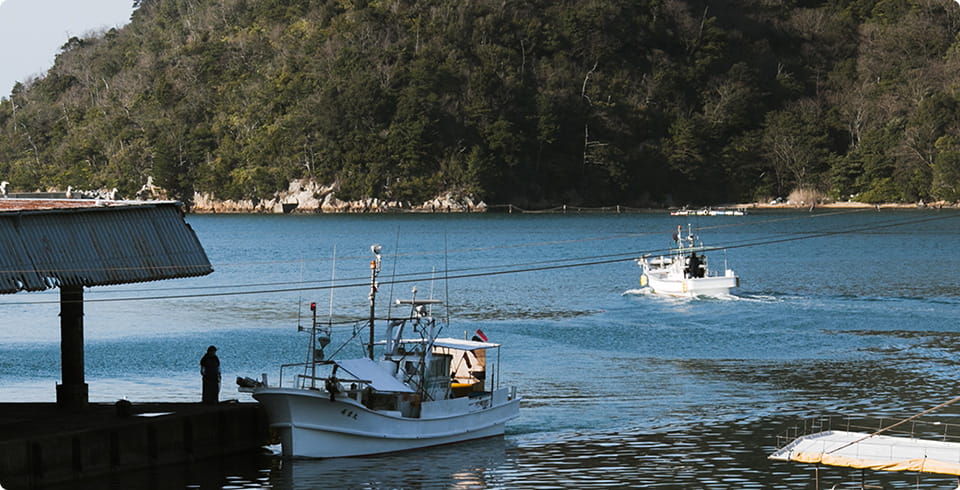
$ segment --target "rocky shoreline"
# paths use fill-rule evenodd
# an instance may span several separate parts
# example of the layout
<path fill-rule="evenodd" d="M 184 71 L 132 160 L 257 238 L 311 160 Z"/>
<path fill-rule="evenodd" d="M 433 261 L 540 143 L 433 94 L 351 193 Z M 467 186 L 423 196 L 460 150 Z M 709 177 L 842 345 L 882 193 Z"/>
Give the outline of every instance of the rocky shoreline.
<path fill-rule="evenodd" d="M 336 198 L 337 184 L 324 185 L 308 180 L 291 181 L 287 190 L 276 194 L 273 198 L 262 200 L 251 199 L 245 200 L 221 200 L 210 194 L 195 193 L 189 212 L 203 214 L 255 213 L 272 214 L 305 213 L 380 213 L 403 212 L 487 212 L 487 205 L 482 201 L 475 201 L 471 196 L 456 196 L 449 192 L 428 201 L 419 204 L 397 201 L 390 201 L 373 198 L 349 201 Z M 149 183 L 138 194 L 138 199 L 147 194 L 159 198 L 165 194 L 161 189 L 148 187 Z"/>
<path fill-rule="evenodd" d="M 510 213 L 598 213 L 653 212 L 681 209 L 677 206 L 661 208 L 636 208 L 625 206 L 587 207 L 564 205 L 543 209 L 524 209 L 511 204 L 489 205 L 472 197 L 448 192 L 419 204 L 407 202 L 379 200 L 375 198 L 347 201 L 336 198 L 338 184 L 323 185 L 311 180 L 295 180 L 290 183 L 287 190 L 277 193 L 269 199 L 223 200 L 207 193 L 195 193 L 187 212 L 201 214 L 376 213 L 478 213 L 500 210 Z M 692 206 L 683 209 L 743 210 L 748 212 L 752 210 L 874 209 L 957 209 L 960 204 L 953 202 L 882 203 L 878 204 L 853 201 L 834 201 L 817 198 L 812 204 L 801 200 L 786 200 L 720 205 L 699 208 Z M 45 192 L 19 193 L 2 193 L 4 197 L 26 197 L 71 198 L 111 200 L 122 199 L 115 190 L 83 191 L 69 187 L 65 192 L 52 189 Z M 135 195 L 134 200 L 170 200 L 165 190 L 153 184 L 149 177 L 147 182 Z"/>
<path fill-rule="evenodd" d="M 488 205 L 483 202 L 475 203 L 468 197 L 457 199 L 449 193 L 419 205 L 373 199 L 354 201 L 341 201 L 335 198 L 321 200 L 313 198 L 259 201 L 221 201 L 198 195 L 189 211 L 198 214 L 225 214 L 260 213 L 264 214 L 313 213 L 478 213 L 498 211 L 513 213 L 556 214 L 597 213 L 659 212 L 680 209 L 676 207 L 664 208 L 636 208 L 625 206 L 585 207 L 563 205 L 544 209 L 525 209 L 512 205 Z M 709 207 L 711 209 L 739 209 L 747 211 L 805 210 L 824 209 L 958 209 L 957 203 L 883 203 L 877 204 L 858 202 L 835 202 L 811 205 L 754 203 Z"/>
<path fill-rule="evenodd" d="M 512 205 L 489 206 L 482 201 L 475 202 L 471 196 L 458 196 L 449 192 L 420 204 L 412 204 L 408 202 L 386 201 L 373 198 L 353 201 L 344 201 L 336 198 L 337 184 L 323 185 L 307 180 L 291 181 L 287 190 L 279 193 L 272 199 L 259 201 L 249 200 L 236 201 L 230 200 L 219 200 L 208 194 L 196 194 L 190 212 L 199 213 L 383 213 L 399 212 L 428 213 L 462 212 L 473 213 L 490 211 L 494 208 L 502 208 L 510 212 L 556 213 L 597 212 L 616 212 L 656 211 L 676 208 L 632 208 L 624 206 L 610 206 L 599 208 L 579 207 L 563 205 L 541 210 L 525 210 Z M 820 200 L 814 204 L 788 201 L 781 202 L 759 202 L 713 207 L 729 209 L 777 210 L 823 208 L 827 209 L 860 208 L 893 209 L 940 208 L 957 208 L 957 203 L 940 202 L 932 203 L 891 203 L 875 204 L 852 201 L 839 202 Z"/>

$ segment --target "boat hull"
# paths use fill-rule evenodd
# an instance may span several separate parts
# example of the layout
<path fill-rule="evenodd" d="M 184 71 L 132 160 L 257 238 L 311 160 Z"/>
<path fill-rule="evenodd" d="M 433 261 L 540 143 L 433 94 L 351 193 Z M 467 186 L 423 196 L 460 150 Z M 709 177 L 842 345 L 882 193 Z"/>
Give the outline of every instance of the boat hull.
<path fill-rule="evenodd" d="M 508 389 L 502 389 L 481 397 L 463 398 L 424 403 L 420 418 L 403 417 L 399 412 L 371 410 L 352 398 L 338 395 L 332 402 L 327 394 L 316 391 L 274 387 L 257 389 L 252 395 L 266 408 L 271 428 L 280 436 L 283 457 L 326 458 L 360 456 L 394 452 L 502 435 L 505 423 L 519 415 L 519 398 L 511 395 Z"/>
<path fill-rule="evenodd" d="M 645 273 L 641 278 L 641 285 L 650 288 L 654 293 L 680 297 L 709 296 L 729 295 L 731 290 L 739 286 L 739 278 L 733 275 L 696 278 L 670 279 L 654 273 Z"/>

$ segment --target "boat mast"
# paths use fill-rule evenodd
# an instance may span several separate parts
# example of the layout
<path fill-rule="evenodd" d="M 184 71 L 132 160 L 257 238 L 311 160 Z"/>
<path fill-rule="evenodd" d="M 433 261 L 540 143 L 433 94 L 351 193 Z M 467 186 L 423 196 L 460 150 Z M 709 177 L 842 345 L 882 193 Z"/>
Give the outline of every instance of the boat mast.
<path fill-rule="evenodd" d="M 310 361 L 309 359 L 311 370 L 311 388 L 316 389 L 316 372 L 317 352 L 316 348 L 317 338 L 316 305 L 316 302 L 311 302 L 310 307 L 312 314 L 310 338 L 311 336 L 310 349 Z"/>
<path fill-rule="evenodd" d="M 375 298 L 377 290 L 377 284 L 376 279 L 381 267 L 381 257 L 380 253 L 382 248 L 379 244 L 371 245 L 371 251 L 376 258 L 370 262 L 371 274 L 371 278 L 369 298 L 370 302 L 369 331 L 368 355 L 371 360 L 374 360 L 375 324 Z"/>

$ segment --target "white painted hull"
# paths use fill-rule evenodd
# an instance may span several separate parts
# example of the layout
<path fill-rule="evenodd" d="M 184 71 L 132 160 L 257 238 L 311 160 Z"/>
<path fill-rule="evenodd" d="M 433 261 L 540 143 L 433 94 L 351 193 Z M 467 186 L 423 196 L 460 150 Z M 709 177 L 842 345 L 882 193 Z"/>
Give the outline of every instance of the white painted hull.
<path fill-rule="evenodd" d="M 709 296 L 718 296 L 730 294 L 730 290 L 739 286 L 737 276 L 715 276 L 699 278 L 691 278 L 675 279 L 667 278 L 662 275 L 653 273 L 646 273 L 641 280 L 641 285 L 648 286 L 654 293 L 680 297 Z"/>
<path fill-rule="evenodd" d="M 351 398 L 339 395 L 333 403 L 325 392 L 288 388 L 266 387 L 254 390 L 253 395 L 266 409 L 271 427 L 279 433 L 284 457 L 327 458 L 369 455 L 394 452 L 502 435 L 505 423 L 518 416 L 520 399 L 511 395 L 508 389 L 500 389 L 487 396 L 472 398 L 460 398 L 423 403 L 420 419 L 403 417 L 397 412 L 374 411 Z"/>

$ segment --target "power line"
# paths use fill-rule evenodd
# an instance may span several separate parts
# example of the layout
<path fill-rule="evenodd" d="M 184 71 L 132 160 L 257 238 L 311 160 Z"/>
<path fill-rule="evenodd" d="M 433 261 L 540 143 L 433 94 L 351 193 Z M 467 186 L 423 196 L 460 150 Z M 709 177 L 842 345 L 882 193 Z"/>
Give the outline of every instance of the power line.
<path fill-rule="evenodd" d="M 491 246 L 466 248 L 444 251 L 433 251 L 387 254 L 383 257 L 398 258 L 420 256 L 459 254 L 476 252 L 551 246 L 596 241 L 633 238 L 664 234 L 662 230 L 652 232 L 634 233 L 624 233 L 608 236 Z M 147 289 L 126 289 L 122 292 L 159 291 L 176 291 L 247 288 L 268 288 L 295 285 L 316 285 L 318 281 L 301 281 L 291 283 L 291 281 L 239 284 L 227 284 L 192 286 L 151 287 Z M 809 215 L 793 216 L 701 227 L 697 230 L 710 230 L 809 219 L 871 211 L 867 209 L 854 209 Z M 328 258 L 280 261 L 267 261 L 224 263 L 216 264 L 213 268 L 230 267 L 238 267 L 255 265 L 300 264 L 311 262 L 331 261 Z M 445 272 L 460 272 L 489 269 L 490 265 L 484 267 L 449 269 Z M 424 276 L 426 272 L 395 274 L 391 277 L 411 277 Z M 88 294 L 117 294 L 117 291 L 105 291 L 91 290 Z M 365 280 L 365 276 L 340 279 L 347 282 Z M 345 257 L 339 260 L 366 260 L 365 256 Z M 546 262 L 531 262 L 524 264 L 513 264 L 513 266 L 529 266 Z M 567 261 L 596 258 L 598 257 L 587 257 L 583 258 L 561 259 L 559 261 Z M 654 253 L 667 250 L 665 249 L 647 251 L 643 253 Z M 60 270 L 50 270 L 55 273 Z"/>
<path fill-rule="evenodd" d="M 608 236 L 502 245 L 466 248 L 442 251 L 428 251 L 404 253 L 384 254 L 385 258 L 399 258 L 421 256 L 456 254 L 561 245 L 597 241 L 634 238 L 662 234 L 662 230 L 652 232 L 634 233 L 624 233 Z M 698 227 L 699 230 L 709 230 L 799 220 L 864 212 L 869 209 L 854 209 L 825 213 L 777 218 L 757 221 L 753 220 L 744 222 L 702 227 Z M 332 261 L 331 257 L 311 259 L 219 263 L 212 266 L 216 269 L 224 267 L 244 267 L 260 265 L 300 264 Z M 151 287 L 148 291 L 175 290 L 207 289 L 211 287 L 224 288 L 255 287 L 267 287 L 292 284 L 288 282 L 262 283 L 235 285 L 226 285 L 186 287 L 182 286 L 161 288 Z M 107 271 L 142 270 L 142 267 L 98 267 L 96 272 Z M 70 269 L 47 269 L 46 272 L 69 272 L 74 273 L 95 270 L 87 268 L 72 268 Z M 339 261 L 350 260 L 366 260 L 366 256 L 339 257 Z M 35 271 L 31 270 L 17 270 L 7 269 L 0 272 L 9 274 Z M 191 267 L 206 266 L 206 264 L 191 264 L 187 266 L 178 265 L 168 267 Z M 421 275 L 426 273 L 408 273 L 404 275 Z M 300 282 L 302 284 L 312 284 L 317 281 Z M 343 280 L 363 280 L 363 277 Z M 99 291 L 91 291 L 93 295 Z M 132 292 L 137 290 L 126 290 Z"/>
<path fill-rule="evenodd" d="M 641 255 L 667 252 L 670 249 L 656 249 L 654 250 L 625 252 L 612 254 L 532 262 L 521 264 L 458 269 L 444 272 L 458 272 L 447 276 L 446 279 L 463 279 L 555 270 L 568 268 L 596 266 L 636 260 Z M 836 230 L 816 232 L 801 232 L 784 237 L 748 240 L 710 247 L 715 250 L 742 248 L 871 231 L 935 221 L 960 218 L 959 214 L 948 214 L 909 220 L 895 220 Z M 307 291 L 315 291 L 369 286 L 369 282 L 348 282 L 348 283 L 238 291 L 215 292 L 198 294 L 183 294 L 86 299 L 86 302 L 111 302 L 184 299 L 264 294 L 274 294 Z M 417 282 L 429 279 L 435 271 L 408 273 L 387 281 L 380 281 L 381 286 Z M 6 305 L 27 305 L 60 303 L 57 300 L 2 303 Z M 358 281 L 362 278 L 353 278 L 349 281 Z M 498 268 L 507 268 L 503 270 L 489 270 Z"/>
<path fill-rule="evenodd" d="M 668 252 L 667 248 L 595 256 L 556 259 L 498 266 L 487 265 L 483 266 L 449 269 L 445 269 L 445 273 L 462 273 L 487 270 L 505 267 L 531 267 L 543 264 L 554 264 L 560 262 L 603 259 L 628 255 L 625 261 L 642 254 Z M 664 234 L 663 230 L 654 232 L 628 233 L 610 236 L 553 241 L 458 249 L 451 252 L 461 253 L 531 247 L 549 246 L 602 240 L 621 239 Z M 303 286 L 294 290 L 317 289 L 313 285 L 319 286 L 320 281 L 301 281 L 295 282 L 285 281 L 281 282 L 258 283 L 235 285 L 211 285 L 187 287 L 151 288 L 147 291 L 174 291 L 249 288 L 258 288 L 296 285 Z M 858 210 L 819 214 L 808 217 L 792 217 L 728 224 L 698 228 L 698 230 L 705 230 L 788 221 L 813 217 L 831 216 L 864 211 Z M 394 273 L 391 277 L 409 278 L 406 282 L 413 282 L 427 279 L 426 275 L 432 272 L 410 272 L 398 274 Z M 438 255 L 442 253 L 446 257 L 448 253 L 436 251 L 387 255 L 385 257 L 404 257 Z M 342 282 L 365 281 L 365 277 L 342 278 Z M 91 291 L 91 294 L 117 294 L 117 291 Z M 731 248 L 726 246 L 709 247 L 716 249 Z M 146 290 L 128 290 L 122 292 L 135 292 Z M 358 261 L 367 257 L 353 257 Z M 261 261 L 248 264 L 263 264 Z M 298 261 L 290 261 L 286 263 L 295 263 Z M 399 262 L 395 260 L 395 265 Z"/>

